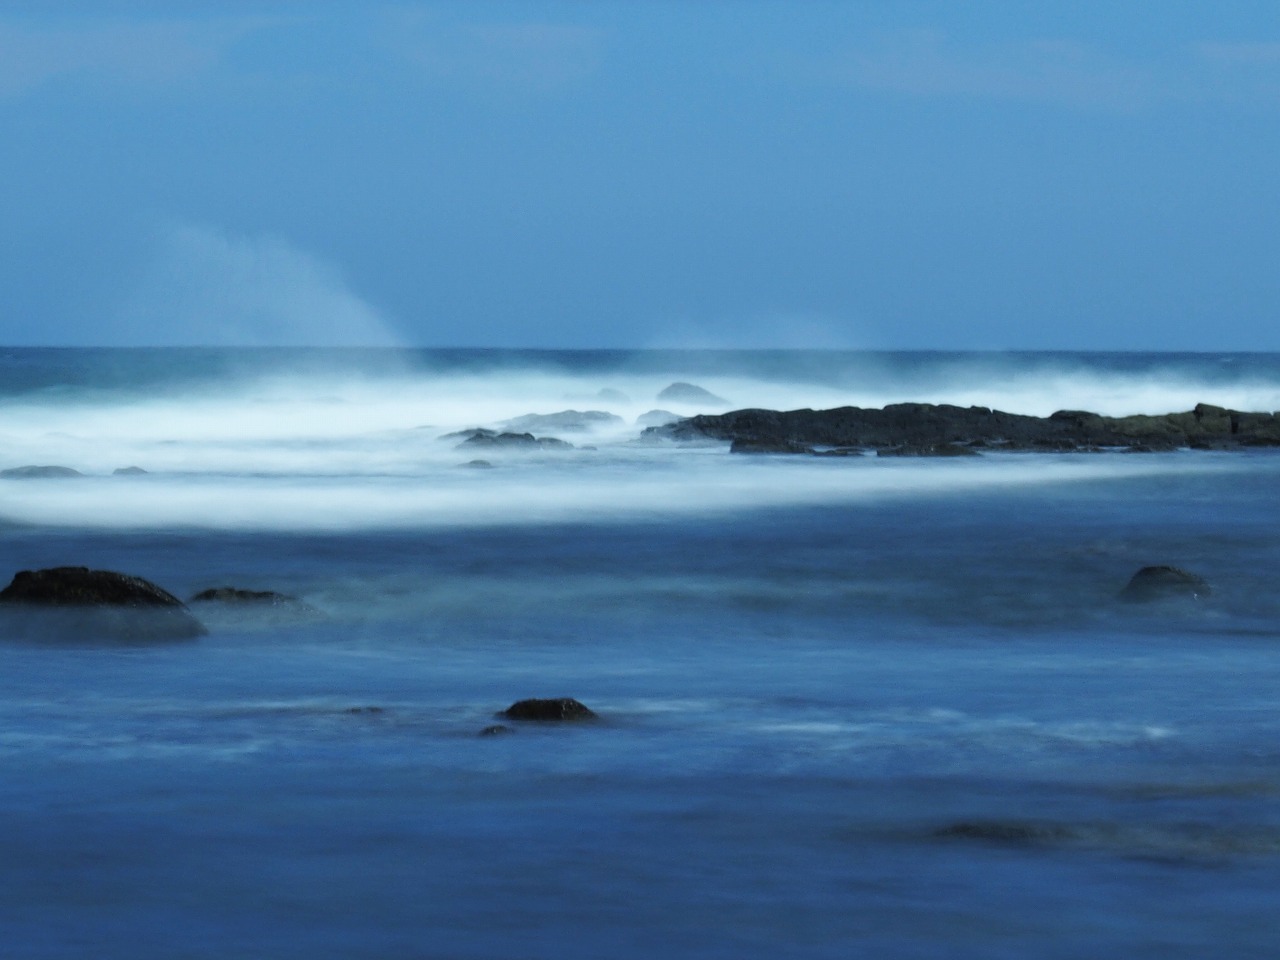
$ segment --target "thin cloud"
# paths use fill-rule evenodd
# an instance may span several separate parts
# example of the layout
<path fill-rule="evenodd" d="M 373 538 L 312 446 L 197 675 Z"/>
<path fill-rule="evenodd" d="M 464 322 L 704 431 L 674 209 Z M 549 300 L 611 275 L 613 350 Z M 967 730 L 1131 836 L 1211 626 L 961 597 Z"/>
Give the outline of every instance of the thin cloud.
<path fill-rule="evenodd" d="M 426 11 L 395 11 L 386 15 L 384 35 L 387 50 L 419 78 L 434 85 L 450 86 L 462 92 L 513 99 L 557 95 L 580 85 L 598 71 L 604 59 L 605 39 L 604 31 L 580 25 L 538 22 L 458 23 Z"/>
<path fill-rule="evenodd" d="M 1126 110 L 1143 106 L 1160 96 L 1160 84 L 1151 71 L 1139 66 L 1116 62 L 1085 45 L 1068 41 L 1035 40 L 971 47 L 962 46 L 937 31 L 916 31 L 887 37 L 875 45 L 847 52 L 832 65 L 831 74 L 840 81 L 865 89 L 923 97 L 969 98 L 1051 103 L 1075 107 L 1097 107 Z"/>
<path fill-rule="evenodd" d="M 43 26 L 0 20 L 0 96 L 12 97 L 25 94 L 63 77 L 136 86 L 166 86 L 183 79 L 207 73 L 221 61 L 232 44 L 262 24 L 260 20 L 241 19 L 232 21 L 172 20 L 128 23 L 111 21 L 77 22 Z"/>

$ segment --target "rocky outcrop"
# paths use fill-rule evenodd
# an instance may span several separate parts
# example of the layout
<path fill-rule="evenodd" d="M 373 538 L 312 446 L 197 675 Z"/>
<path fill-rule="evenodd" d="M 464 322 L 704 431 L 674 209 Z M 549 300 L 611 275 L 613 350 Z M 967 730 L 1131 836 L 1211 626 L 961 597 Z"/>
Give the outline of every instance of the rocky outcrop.
<path fill-rule="evenodd" d="M 681 416 L 670 411 L 659 409 L 654 409 L 640 415 L 635 422 L 637 426 L 646 427 L 659 427 L 682 420 Z"/>
<path fill-rule="evenodd" d="M 1198 575 L 1174 566 L 1157 565 L 1142 568 L 1135 573 L 1120 594 L 1120 598 L 1126 602 L 1145 603 L 1171 599 L 1204 599 L 1213 592 L 1208 582 Z"/>
<path fill-rule="evenodd" d="M 699 386 L 685 382 L 676 382 L 671 384 L 658 393 L 656 398 L 660 403 L 665 402 L 681 404 L 706 405 L 722 407 L 728 405 L 728 401 Z"/>
<path fill-rule="evenodd" d="M 0 470 L 0 478 L 11 479 L 36 479 L 80 477 L 84 475 L 72 468 L 58 465 L 26 465 L 17 467 Z"/>
<path fill-rule="evenodd" d="M 485 428 L 476 428 L 446 435 L 440 439 L 449 439 L 462 438 L 462 442 L 458 445 L 458 450 L 470 447 L 491 448 L 500 448 L 520 450 L 565 450 L 572 449 L 572 444 L 554 437 L 536 437 L 530 433 L 499 432 Z"/>
<path fill-rule="evenodd" d="M 20 639 L 71 642 L 117 641 L 122 642 L 145 642 L 193 639 L 208 632 L 178 598 L 143 578 L 110 571 L 92 570 L 85 567 L 61 567 L 19 572 L 0 594 L 0 630 Z"/>
<path fill-rule="evenodd" d="M 968 445 L 952 443 L 940 443 L 936 444 L 904 444 L 900 446 L 881 448 L 877 450 L 877 455 L 883 457 L 954 457 L 979 456 L 978 451 Z"/>
<path fill-rule="evenodd" d="M 781 449 L 791 444 L 800 453 L 806 448 L 856 448 L 906 451 L 905 455 L 966 455 L 950 448 L 1060 452 L 1093 451 L 1101 449 L 1168 450 L 1186 447 L 1222 449 L 1280 445 L 1280 417 L 1270 413 L 1245 413 L 1202 404 L 1187 412 L 1157 416 L 1108 417 L 1081 411 L 1060 411 L 1047 417 L 1012 414 L 983 407 L 961 407 L 943 404 L 902 403 L 875 409 L 847 407 L 819 411 L 805 409 L 782 412 L 762 409 L 744 409 L 720 415 L 705 414 L 645 430 L 645 437 L 685 440 L 711 439 Z"/>
<path fill-rule="evenodd" d="M 529 414 L 507 421 L 502 425 L 508 430 L 516 433 L 548 430 L 553 431 L 586 432 L 604 426 L 615 426 L 624 424 L 623 418 L 609 412 L 594 410 L 580 411 L 572 410 L 549 414 Z"/>
<path fill-rule="evenodd" d="M 187 603 L 205 609 L 201 614 L 212 613 L 209 622 L 216 627 L 231 625 L 275 624 L 326 619 L 324 613 L 297 597 L 268 590 L 252 590 L 228 586 L 204 589 L 193 595 Z"/>
<path fill-rule="evenodd" d="M 814 449 L 807 444 L 789 440 L 771 441 L 761 441 L 745 439 L 734 439 L 730 447 L 730 452 L 740 454 L 814 454 Z"/>
<path fill-rule="evenodd" d="M 598 715 L 574 698 L 555 698 L 551 699 L 529 699 L 518 701 L 498 715 L 512 720 L 535 721 L 576 721 L 596 719 Z"/>

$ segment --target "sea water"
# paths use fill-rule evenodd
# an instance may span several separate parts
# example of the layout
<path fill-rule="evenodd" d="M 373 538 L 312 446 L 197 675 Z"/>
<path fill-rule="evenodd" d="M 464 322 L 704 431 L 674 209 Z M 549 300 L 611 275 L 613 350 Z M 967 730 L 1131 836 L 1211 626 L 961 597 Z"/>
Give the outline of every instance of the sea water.
<path fill-rule="evenodd" d="M 1280 410 L 1280 356 L 1075 355 L 8 349 L 0 354 L 0 468 L 60 464 L 83 476 L 0 480 L 0 581 L 19 570 L 74 564 L 141 575 L 183 598 L 213 586 L 280 591 L 306 603 L 306 610 L 194 606 L 211 633 L 193 643 L 148 646 L 0 641 L 0 954 L 17 958 L 496 958 L 520 957 L 1265 958 L 1280 951 L 1280 452 L 1003 454 L 940 460 L 731 456 L 723 443 L 677 445 L 642 436 L 641 414 L 919 401 L 971 403 L 1040 416 L 1061 408 L 1157 414 L 1208 402 L 1241 409 Z M 574 448 L 525 452 L 463 446 L 449 432 L 569 409 L 610 411 L 620 418 L 591 430 L 550 431 Z M 1143 605 L 1116 601 L 1131 574 L 1146 564 L 1177 564 L 1211 582 L 1209 598 Z M 601 715 L 595 724 L 518 725 L 502 736 L 479 736 L 513 700 L 573 695 Z M 726 402 L 703 407 L 656 399 L 671 381 L 695 382 Z"/>

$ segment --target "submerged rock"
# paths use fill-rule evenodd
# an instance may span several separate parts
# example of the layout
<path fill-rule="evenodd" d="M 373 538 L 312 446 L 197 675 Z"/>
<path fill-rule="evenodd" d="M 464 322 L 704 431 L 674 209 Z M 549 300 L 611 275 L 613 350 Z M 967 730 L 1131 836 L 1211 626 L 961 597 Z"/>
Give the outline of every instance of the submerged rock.
<path fill-rule="evenodd" d="M 554 698 L 552 699 L 529 699 L 516 702 L 498 715 L 515 720 L 544 721 L 578 721 L 598 718 L 595 713 L 574 698 Z"/>
<path fill-rule="evenodd" d="M 952 443 L 944 443 L 930 444 L 906 444 L 899 446 L 882 448 L 877 451 L 877 455 L 883 457 L 963 457 L 980 456 L 978 451 L 969 446 Z"/>
<path fill-rule="evenodd" d="M 594 410 L 583 411 L 568 410 L 550 414 L 529 414 L 506 421 L 503 425 L 509 430 L 515 432 L 550 430 L 557 431 L 586 432 L 602 426 L 620 425 L 624 423 L 623 418 L 609 412 Z"/>
<path fill-rule="evenodd" d="M 740 454 L 811 454 L 815 451 L 811 446 L 797 441 L 783 440 L 764 441 L 735 439 L 730 446 L 730 452 Z"/>
<path fill-rule="evenodd" d="M 303 603 L 295 597 L 271 591 L 255 591 L 227 586 L 227 587 L 210 588 L 199 592 L 190 598 L 190 603 L 217 602 L 240 604 L 294 605 Z"/>
<path fill-rule="evenodd" d="M 495 432 L 487 430 L 479 430 L 474 432 L 458 446 L 459 450 L 467 446 L 504 448 L 513 449 L 536 449 L 563 450 L 572 449 L 572 444 L 554 437 L 535 437 L 532 433 Z"/>
<path fill-rule="evenodd" d="M 646 427 L 658 427 L 677 422 L 683 418 L 679 415 L 667 410 L 655 409 L 640 415 L 635 422 L 637 426 Z"/>
<path fill-rule="evenodd" d="M 80 477 L 84 475 L 73 468 L 57 465 L 26 465 L 17 467 L 0 470 L 0 478 L 11 479 L 35 479 Z"/>
<path fill-rule="evenodd" d="M 1128 602 L 1151 602 L 1174 598 L 1204 599 L 1212 593 L 1209 583 L 1200 576 L 1177 567 L 1165 565 L 1145 567 L 1136 572 L 1119 595 L 1121 599 Z"/>
<path fill-rule="evenodd" d="M 668 402 L 686 404 L 700 404 L 718 406 L 728 406 L 728 401 L 697 385 L 685 382 L 676 382 L 671 384 L 658 393 L 656 399 L 660 402 Z"/>
<path fill-rule="evenodd" d="M 191 597 L 187 603 L 250 614 L 254 618 L 266 615 L 273 622 L 322 619 L 326 616 L 319 610 L 297 597 L 272 591 L 258 591 L 226 586 L 202 590 Z"/>
<path fill-rule="evenodd" d="M 208 632 L 178 598 L 143 578 L 110 571 L 92 570 L 85 567 L 61 567 L 19 572 L 0 594 L 4 629 L 20 639 L 82 642 L 101 640 L 140 642 L 193 639 Z"/>
<path fill-rule="evenodd" d="M 484 727 L 479 732 L 478 736 L 486 737 L 499 736 L 513 732 L 512 728 L 501 724 L 497 724 Z"/>

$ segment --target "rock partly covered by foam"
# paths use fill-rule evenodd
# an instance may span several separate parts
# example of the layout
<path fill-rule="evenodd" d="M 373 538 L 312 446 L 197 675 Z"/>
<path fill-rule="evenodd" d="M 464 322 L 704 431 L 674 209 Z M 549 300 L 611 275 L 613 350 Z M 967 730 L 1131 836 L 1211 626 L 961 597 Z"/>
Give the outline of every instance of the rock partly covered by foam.
<path fill-rule="evenodd" d="M 485 428 L 475 428 L 445 435 L 440 439 L 461 439 L 457 449 L 463 449 L 468 447 L 501 448 L 519 450 L 563 450 L 572 449 L 572 443 L 553 437 L 536 437 L 531 433 L 501 432 Z"/>
<path fill-rule="evenodd" d="M 11 479 L 38 479 L 80 477 L 84 475 L 72 468 L 59 465 L 24 465 L 0 470 L 0 478 Z"/>
<path fill-rule="evenodd" d="M 625 422 L 621 417 L 605 411 L 593 410 L 582 411 L 568 410 L 549 414 L 529 414 L 507 421 L 502 425 L 509 431 L 518 433 L 525 432 L 555 431 L 586 432 L 600 427 L 619 426 Z"/>
<path fill-rule="evenodd" d="M 205 628 L 176 597 L 142 577 L 76 566 L 18 572 L 0 595 L 0 610 L 3 614 L 3 629 L 23 639 L 86 642 L 103 640 L 137 642 L 193 639 L 206 633 Z"/>
<path fill-rule="evenodd" d="M 683 404 L 707 405 L 722 407 L 728 405 L 728 401 L 697 385 L 685 382 L 676 382 L 671 384 L 658 393 L 656 399 L 660 402 Z"/>
<path fill-rule="evenodd" d="M 1108 448 L 1163 450 L 1185 447 L 1223 449 L 1280 445 L 1280 417 L 1271 413 L 1248 413 L 1202 404 L 1185 413 L 1114 418 L 1081 411 L 1060 411 L 1047 417 L 1013 414 L 982 407 L 962 407 L 944 404 L 902 403 L 875 409 L 847 407 L 819 411 L 804 409 L 783 412 L 763 409 L 744 409 L 718 415 L 704 414 L 645 430 L 646 437 L 685 440 L 711 439 L 739 443 L 743 449 L 804 452 L 804 447 L 902 449 L 917 455 L 927 450 L 933 455 L 964 455 L 961 448 L 1045 451 L 1090 451 Z"/>
<path fill-rule="evenodd" d="M 574 698 L 535 699 L 520 700 L 498 715 L 513 720 L 544 721 L 575 721 L 596 719 L 598 715 Z"/>
<path fill-rule="evenodd" d="M 228 586 L 204 589 L 192 596 L 187 603 L 202 609 L 202 615 L 213 614 L 208 619 L 215 627 L 233 624 L 240 625 L 264 625 L 321 620 L 326 618 L 325 614 L 310 604 L 294 596 L 269 590 L 253 590 Z"/>
<path fill-rule="evenodd" d="M 1130 602 L 1151 602 L 1170 599 L 1204 599 L 1212 593 L 1209 583 L 1198 575 L 1174 566 L 1166 565 L 1155 565 L 1142 568 L 1135 573 L 1120 594 L 1121 599 Z"/>

